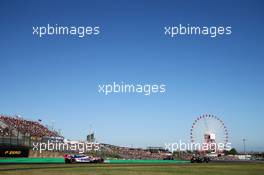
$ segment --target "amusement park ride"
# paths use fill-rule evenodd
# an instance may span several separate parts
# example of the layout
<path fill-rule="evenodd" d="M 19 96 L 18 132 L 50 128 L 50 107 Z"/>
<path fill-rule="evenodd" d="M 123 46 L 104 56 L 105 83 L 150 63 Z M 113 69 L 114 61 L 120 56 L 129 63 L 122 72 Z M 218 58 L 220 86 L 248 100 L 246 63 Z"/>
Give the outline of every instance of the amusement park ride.
<path fill-rule="evenodd" d="M 219 156 L 223 155 L 225 150 L 229 149 L 230 146 L 228 142 L 228 131 L 223 121 L 219 118 L 213 115 L 209 115 L 207 114 L 205 115 L 199 116 L 193 123 L 190 132 L 190 137 L 193 150 L 194 150 L 200 155 L 205 155 L 209 157 Z"/>

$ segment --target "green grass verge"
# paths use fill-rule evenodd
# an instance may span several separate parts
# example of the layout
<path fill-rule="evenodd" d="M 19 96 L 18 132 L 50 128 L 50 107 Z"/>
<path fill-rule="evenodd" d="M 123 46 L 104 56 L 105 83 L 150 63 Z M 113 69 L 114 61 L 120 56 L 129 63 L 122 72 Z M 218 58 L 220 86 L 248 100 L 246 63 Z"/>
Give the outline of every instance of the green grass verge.
<path fill-rule="evenodd" d="M 24 174 L 29 175 L 87 175 L 206 175 L 210 174 L 215 175 L 263 175 L 264 169 L 264 164 L 242 163 L 244 164 L 220 164 L 211 163 L 207 164 L 58 164 L 54 165 L 48 164 L 33 164 L 1 165 L 0 168 L 0 175 L 20 175 Z"/>

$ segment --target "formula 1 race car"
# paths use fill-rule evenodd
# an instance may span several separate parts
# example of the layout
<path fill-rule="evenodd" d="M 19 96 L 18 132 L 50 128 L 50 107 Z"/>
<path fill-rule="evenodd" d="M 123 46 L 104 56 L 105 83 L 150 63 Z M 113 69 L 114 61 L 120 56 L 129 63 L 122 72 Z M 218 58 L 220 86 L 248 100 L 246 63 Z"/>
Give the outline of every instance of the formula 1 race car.
<path fill-rule="evenodd" d="M 65 163 L 102 163 L 105 161 L 100 157 L 96 157 L 84 155 L 72 155 L 68 154 L 64 156 Z"/>
<path fill-rule="evenodd" d="M 205 156 L 198 156 L 194 155 L 192 156 L 190 161 L 192 162 L 190 163 L 208 163 L 210 160 L 210 158 Z"/>

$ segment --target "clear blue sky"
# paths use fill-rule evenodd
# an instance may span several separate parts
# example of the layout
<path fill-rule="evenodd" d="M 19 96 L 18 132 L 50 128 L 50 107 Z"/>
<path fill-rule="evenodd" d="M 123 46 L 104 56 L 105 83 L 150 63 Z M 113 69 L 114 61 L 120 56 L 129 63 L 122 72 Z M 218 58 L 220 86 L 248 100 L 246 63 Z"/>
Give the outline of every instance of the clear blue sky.
<path fill-rule="evenodd" d="M 55 127 L 62 130 L 66 138 L 79 139 L 84 139 L 91 123 L 100 142 L 131 146 L 163 146 L 165 142 L 174 142 L 179 140 L 188 141 L 191 124 L 196 117 L 205 113 L 211 113 L 224 120 L 229 130 L 230 140 L 235 147 L 242 149 L 242 138 L 247 138 L 247 150 L 264 150 L 263 128 L 264 118 L 264 36 L 263 32 L 264 6 L 263 1 L 183 1 L 72 1 L 23 1 L 5 0 L 0 2 L 0 100 L 0 113 L 12 115 L 17 114 L 33 120 L 42 119 L 44 123 L 50 124 L 55 120 Z M 101 27 L 101 34 L 97 37 L 80 38 L 59 36 L 55 37 L 38 38 L 32 35 L 32 26 L 49 24 L 65 25 L 97 25 Z M 114 81 L 133 83 L 163 83 L 167 85 L 167 92 L 163 95 L 144 96 L 137 94 L 120 94 L 105 96 L 97 93 L 97 85 L 103 83 L 109 83 Z M 232 35 L 216 38 L 193 36 L 172 39 L 163 35 L 163 27 L 167 25 L 175 25 L 179 23 L 204 26 L 219 25 L 232 25 Z"/>

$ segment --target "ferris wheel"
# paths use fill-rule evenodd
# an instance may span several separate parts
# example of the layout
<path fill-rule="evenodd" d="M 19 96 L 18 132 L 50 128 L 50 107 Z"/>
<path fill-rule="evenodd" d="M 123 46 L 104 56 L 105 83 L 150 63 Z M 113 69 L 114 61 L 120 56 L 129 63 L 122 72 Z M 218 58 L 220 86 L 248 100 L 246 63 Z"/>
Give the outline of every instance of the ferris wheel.
<path fill-rule="evenodd" d="M 228 142 L 228 131 L 223 121 L 217 117 L 213 115 L 206 115 L 208 114 L 200 116 L 197 118 L 196 118 L 192 125 L 190 132 L 190 139 L 192 144 L 199 144 L 201 145 L 205 143 L 209 144 L 211 143 L 218 144 L 222 144 L 226 145 Z"/>

